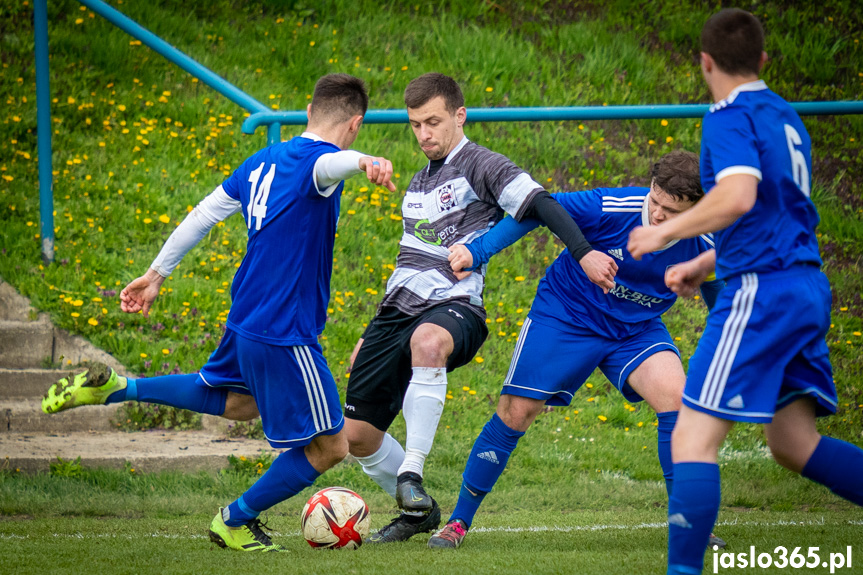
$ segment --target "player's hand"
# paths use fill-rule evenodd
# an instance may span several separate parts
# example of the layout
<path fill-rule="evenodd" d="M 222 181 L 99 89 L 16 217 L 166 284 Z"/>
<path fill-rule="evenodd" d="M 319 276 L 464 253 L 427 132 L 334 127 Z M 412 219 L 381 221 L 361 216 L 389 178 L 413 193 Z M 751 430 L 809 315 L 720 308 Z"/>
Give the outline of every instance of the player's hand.
<path fill-rule="evenodd" d="M 614 279 L 618 270 L 617 264 L 611 257 L 596 250 L 592 250 L 582 257 L 579 263 L 591 281 L 600 287 L 603 291 L 606 294 L 615 287 L 615 283 Z"/>
<path fill-rule="evenodd" d="M 363 338 L 360 338 L 356 344 L 350 356 L 349 361 L 349 365 L 347 369 L 347 373 L 351 373 L 356 358 L 364 340 Z"/>
<path fill-rule="evenodd" d="M 473 266 L 473 257 L 470 251 L 462 244 L 457 244 L 448 248 L 450 252 L 448 259 L 455 276 L 460 281 L 468 277 L 472 272 L 464 270 Z"/>
<path fill-rule="evenodd" d="M 384 186 L 394 193 L 396 190 L 396 186 L 391 180 L 392 175 L 394 170 L 391 162 L 383 157 L 377 157 L 365 156 L 359 159 L 359 167 L 366 172 L 367 177 L 370 182 L 374 184 Z"/>
<path fill-rule="evenodd" d="M 159 290 L 165 278 L 150 268 L 144 275 L 134 280 L 123 289 L 120 294 L 120 303 L 122 311 L 128 313 L 137 313 L 142 311 L 145 318 L 149 318 L 149 312 L 153 302 L 159 294 Z"/>
<path fill-rule="evenodd" d="M 700 257 L 671 267 L 666 270 L 665 277 L 665 283 L 674 293 L 681 297 L 689 298 L 696 295 L 701 285 L 707 278 L 711 274 L 712 270 L 710 266 L 703 265 L 703 259 Z"/>
<path fill-rule="evenodd" d="M 644 254 L 654 252 L 663 248 L 669 241 L 665 236 L 660 226 L 654 226 L 646 227 L 640 226 L 633 229 L 630 234 L 627 246 L 627 250 L 635 260 L 641 260 Z"/>

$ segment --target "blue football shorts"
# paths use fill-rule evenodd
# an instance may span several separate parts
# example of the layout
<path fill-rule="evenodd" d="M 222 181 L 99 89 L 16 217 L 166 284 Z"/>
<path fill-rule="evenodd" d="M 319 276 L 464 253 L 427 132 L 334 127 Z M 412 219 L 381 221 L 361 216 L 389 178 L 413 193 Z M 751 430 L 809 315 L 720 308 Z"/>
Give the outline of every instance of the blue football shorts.
<path fill-rule="evenodd" d="M 260 413 L 264 433 L 271 446 L 277 448 L 300 447 L 308 444 L 317 435 L 335 434 L 343 427 L 344 421 L 337 387 L 318 344 L 303 346 L 275 346 L 247 339 L 228 328 L 219 345 L 199 374 L 199 384 L 254 396 Z"/>
<path fill-rule="evenodd" d="M 500 393 L 545 400 L 549 406 L 565 406 L 570 404 L 574 394 L 598 367 L 630 403 L 643 400 L 627 383 L 628 376 L 651 355 L 663 351 L 672 351 L 680 356 L 664 324 L 658 319 L 646 322 L 644 329 L 624 338 L 607 338 L 591 330 L 567 324 L 552 325 L 544 318 L 543 323 L 527 317 L 518 338 L 509 370 Z"/>
<path fill-rule="evenodd" d="M 831 292 L 827 277 L 815 266 L 801 265 L 784 271 L 758 274 L 750 273 L 729 280 L 708 318 L 704 333 L 690 362 L 683 402 L 690 407 L 726 420 L 769 423 L 777 411 L 806 395 L 816 400 L 818 416 L 836 413 L 837 398 L 825 337 L 830 325 Z"/>

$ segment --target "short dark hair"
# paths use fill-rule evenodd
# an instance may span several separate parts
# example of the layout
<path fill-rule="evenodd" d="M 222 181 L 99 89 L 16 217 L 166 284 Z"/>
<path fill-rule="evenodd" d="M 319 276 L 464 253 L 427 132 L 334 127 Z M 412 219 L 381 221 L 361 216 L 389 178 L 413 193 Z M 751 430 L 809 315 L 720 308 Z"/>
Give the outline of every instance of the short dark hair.
<path fill-rule="evenodd" d="M 342 73 L 324 75 L 316 82 L 313 94 L 310 113 L 316 120 L 331 124 L 339 124 L 348 120 L 352 117 L 358 115 L 364 116 L 368 108 L 368 96 L 365 84 L 361 79 Z"/>
<path fill-rule="evenodd" d="M 665 155 L 651 168 L 651 177 L 655 185 L 674 198 L 696 202 L 703 197 L 704 193 L 700 182 L 699 161 L 698 156 L 692 152 L 681 150 L 676 150 Z"/>
<path fill-rule="evenodd" d="M 453 114 L 460 108 L 464 106 L 464 96 L 458 83 L 452 78 L 443 74 L 433 72 L 424 74 L 412 80 L 405 89 L 404 100 L 407 108 L 417 108 L 424 105 L 435 97 L 443 97 L 447 111 Z"/>
<path fill-rule="evenodd" d="M 721 71 L 733 75 L 758 74 L 761 58 L 764 48 L 764 31 L 758 19 L 750 13 L 741 9 L 729 8 L 720 11 L 709 18 L 702 29 L 701 42 L 702 51 L 710 55 Z"/>

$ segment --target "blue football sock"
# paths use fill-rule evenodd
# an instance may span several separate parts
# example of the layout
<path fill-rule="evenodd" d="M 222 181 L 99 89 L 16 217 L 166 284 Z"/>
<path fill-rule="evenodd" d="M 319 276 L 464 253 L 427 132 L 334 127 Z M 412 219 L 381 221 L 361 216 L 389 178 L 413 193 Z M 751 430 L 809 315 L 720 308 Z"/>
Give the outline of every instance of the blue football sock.
<path fill-rule="evenodd" d="M 658 423 L 658 437 L 657 442 L 658 452 L 658 456 L 665 481 L 668 497 L 671 497 L 673 482 L 673 464 L 671 454 L 671 435 L 677 420 L 678 415 L 678 411 L 669 411 L 665 412 L 657 413 Z"/>
<path fill-rule="evenodd" d="M 224 520 L 228 526 L 235 527 L 242 525 L 255 518 L 263 511 L 293 496 L 314 483 L 320 473 L 311 465 L 306 456 L 303 448 L 294 448 L 283 453 L 275 459 L 266 473 L 262 476 L 239 498 L 228 506 L 228 518 Z"/>
<path fill-rule="evenodd" d="M 117 391 L 111 394 L 106 400 L 106 404 L 121 403 L 127 401 L 133 401 L 137 400 L 137 386 L 136 384 L 137 380 L 130 378 L 126 378 L 127 386 L 123 389 Z"/>
<path fill-rule="evenodd" d="M 668 574 L 702 573 L 703 560 L 709 537 L 717 517 L 720 503 L 720 478 L 718 465 L 714 463 L 690 462 L 674 463 L 674 489 L 670 499 L 668 515 L 669 531 Z"/>
<path fill-rule="evenodd" d="M 457 504 L 449 520 L 460 519 L 469 527 L 485 495 L 490 492 L 503 471 L 509 458 L 517 443 L 524 433 L 509 428 L 495 413 L 484 427 L 473 446 L 463 475 L 464 481 Z"/>
<path fill-rule="evenodd" d="M 197 384 L 198 374 L 180 374 L 127 380 L 127 388 L 114 393 L 108 399 L 108 403 L 114 403 L 135 400 L 142 402 L 156 403 L 189 410 L 200 413 L 220 416 L 224 413 L 228 391 L 221 388 L 215 388 Z"/>
<path fill-rule="evenodd" d="M 834 493 L 862 507 L 863 504 L 863 450 L 852 444 L 831 437 L 822 437 L 812 455 L 801 472 L 802 476 L 826 486 Z"/>

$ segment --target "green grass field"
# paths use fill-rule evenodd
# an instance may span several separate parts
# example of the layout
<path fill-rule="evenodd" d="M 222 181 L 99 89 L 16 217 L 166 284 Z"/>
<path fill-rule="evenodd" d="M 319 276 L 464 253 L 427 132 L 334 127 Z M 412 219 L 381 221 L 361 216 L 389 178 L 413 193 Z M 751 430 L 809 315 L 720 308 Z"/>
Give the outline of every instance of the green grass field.
<path fill-rule="evenodd" d="M 56 263 L 45 267 L 40 260 L 32 1 L 0 0 L 0 98 L 0 274 L 63 328 L 83 335 L 143 376 L 197 370 L 216 347 L 230 306 L 229 285 L 245 249 L 245 225 L 238 216 L 213 230 L 166 282 L 150 320 L 120 313 L 117 293 L 127 282 L 143 273 L 170 232 L 192 207 L 265 142 L 264 130 L 248 137 L 239 130 L 245 112 L 71 0 L 49 0 Z M 697 65 L 698 31 L 717 3 L 693 0 L 672 3 L 511 1 L 381 3 L 359 0 L 180 3 L 174 0 L 113 0 L 111 4 L 275 110 L 305 109 L 315 78 L 329 71 L 361 76 L 370 86 L 372 108 L 402 108 L 402 91 L 411 78 L 431 70 L 450 74 L 462 84 L 469 107 L 707 103 L 708 97 Z M 299 511 L 309 491 L 273 509 L 270 522 L 293 556 L 252 558 L 256 570 L 305 573 L 397 571 L 402 564 L 418 572 L 495 571 L 618 573 L 661 572 L 664 565 L 666 500 L 656 453 L 655 417 L 648 407 L 627 404 L 598 372 L 569 407 L 542 413 L 484 505 L 462 551 L 433 555 L 421 541 L 356 553 L 316 553 L 298 537 Z M 230 501 L 254 479 L 239 473 L 185 477 L 85 470 L 73 474 L 67 466 L 53 475 L 26 477 L 9 470 L 0 472 L 0 572 L 188 572 L 248 565 L 249 560 L 215 548 L 206 539 L 206 527 L 217 507 Z M 819 230 L 825 266 L 834 288 L 834 324 L 828 337 L 840 399 L 839 413 L 818 423 L 823 431 L 863 446 L 863 273 L 862 116 L 804 117 L 813 141 L 813 196 L 823 218 Z M 393 159 L 399 193 L 367 188 L 358 178 L 346 184 L 336 250 L 329 321 L 321 343 L 342 392 L 349 353 L 380 300 L 397 255 L 401 194 L 412 174 L 426 163 L 408 126 L 364 126 L 354 148 Z M 660 155 L 675 149 L 700 149 L 700 119 L 469 124 L 467 137 L 507 155 L 552 191 L 647 183 L 648 168 Z M 772 551 L 777 546 L 820 546 L 825 553 L 863 545 L 863 513 L 832 494 L 775 466 L 767 458 L 761 429 L 738 425 L 722 453 L 723 501 L 718 531 L 735 550 Z M 446 510 L 452 509 L 469 445 L 492 412 L 520 324 L 527 315 L 538 280 L 562 247 L 538 230 L 490 263 L 486 299 L 491 334 L 474 363 L 449 375 L 450 398 L 427 469 L 427 484 Z M 737 5 L 756 11 L 767 31 L 770 60 L 763 75 L 772 89 L 790 100 L 863 100 L 863 40 L 857 6 L 849 0 L 827 0 L 814 5 L 771 0 Z M 338 466 L 315 486 L 346 485 L 368 498 L 376 527 L 387 521 L 393 504 L 355 467 Z M 705 315 L 700 300 L 678 303 L 664 318 L 685 359 L 695 350 Z M 127 409 L 118 418 L 139 427 L 154 423 L 147 413 Z M 185 426 L 191 419 L 183 414 L 162 424 Z M 300 134 L 301 127 L 284 127 L 282 138 Z M 393 434 L 405 437 L 400 419 Z"/>

